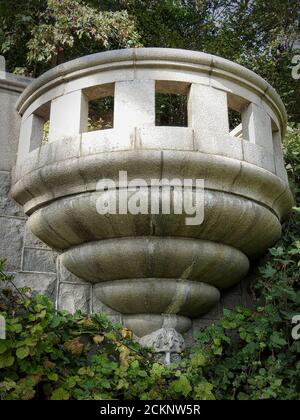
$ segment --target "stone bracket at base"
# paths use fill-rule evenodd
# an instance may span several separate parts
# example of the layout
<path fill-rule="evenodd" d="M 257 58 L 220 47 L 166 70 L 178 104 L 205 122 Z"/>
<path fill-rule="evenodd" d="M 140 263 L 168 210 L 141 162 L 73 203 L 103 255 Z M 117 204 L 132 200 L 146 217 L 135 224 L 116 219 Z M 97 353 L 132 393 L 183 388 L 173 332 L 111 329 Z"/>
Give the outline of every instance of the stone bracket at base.
<path fill-rule="evenodd" d="M 144 347 L 152 348 L 156 353 L 162 353 L 161 362 L 167 365 L 173 362 L 179 362 L 181 359 L 180 354 L 185 348 L 185 343 L 182 335 L 177 332 L 174 328 L 166 328 L 164 327 L 160 329 L 139 339 L 140 344 Z"/>

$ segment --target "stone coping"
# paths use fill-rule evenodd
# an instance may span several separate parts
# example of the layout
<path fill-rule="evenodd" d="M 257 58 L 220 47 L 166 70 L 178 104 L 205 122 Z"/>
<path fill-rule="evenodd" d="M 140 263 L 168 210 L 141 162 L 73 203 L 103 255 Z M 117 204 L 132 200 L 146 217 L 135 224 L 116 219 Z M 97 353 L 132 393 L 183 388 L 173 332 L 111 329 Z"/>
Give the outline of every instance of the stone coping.
<path fill-rule="evenodd" d="M 136 68 L 141 67 L 152 69 L 159 68 L 169 68 L 206 74 L 208 78 L 214 76 L 229 80 L 235 83 L 244 85 L 272 106 L 275 110 L 281 123 L 282 132 L 284 132 L 287 119 L 285 108 L 283 103 L 279 96 L 273 87 L 261 77 L 244 67 L 240 65 L 223 58 L 209 54 L 200 52 L 180 49 L 158 48 L 134 48 L 132 49 L 123 49 L 93 54 L 76 59 L 60 65 L 48 71 L 32 82 L 25 90 L 18 100 L 16 107 L 19 113 L 23 114 L 33 101 L 47 91 L 58 85 L 104 70 L 107 72 L 113 69 L 131 68 L 135 70 Z"/>
<path fill-rule="evenodd" d="M 13 91 L 20 93 L 22 93 L 26 87 L 31 84 L 33 79 L 26 77 L 16 75 L 4 71 L 0 71 L 0 88 L 3 89 Z"/>

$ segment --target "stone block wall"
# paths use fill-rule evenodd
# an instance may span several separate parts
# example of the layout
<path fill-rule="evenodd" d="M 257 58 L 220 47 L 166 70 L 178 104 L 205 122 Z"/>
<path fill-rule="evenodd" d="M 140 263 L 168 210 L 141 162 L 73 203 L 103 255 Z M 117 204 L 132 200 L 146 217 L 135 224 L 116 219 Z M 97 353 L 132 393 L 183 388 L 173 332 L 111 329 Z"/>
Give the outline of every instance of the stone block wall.
<path fill-rule="evenodd" d="M 31 234 L 26 225 L 26 217 L 22 211 L 12 200 L 9 195 L 11 174 L 7 171 L 0 171 L 0 258 L 6 259 L 6 268 L 8 272 L 14 274 L 15 278 L 15 284 L 20 287 L 29 287 L 41 293 L 45 293 L 53 299 L 55 299 L 57 285 L 56 264 L 56 254 Z"/>

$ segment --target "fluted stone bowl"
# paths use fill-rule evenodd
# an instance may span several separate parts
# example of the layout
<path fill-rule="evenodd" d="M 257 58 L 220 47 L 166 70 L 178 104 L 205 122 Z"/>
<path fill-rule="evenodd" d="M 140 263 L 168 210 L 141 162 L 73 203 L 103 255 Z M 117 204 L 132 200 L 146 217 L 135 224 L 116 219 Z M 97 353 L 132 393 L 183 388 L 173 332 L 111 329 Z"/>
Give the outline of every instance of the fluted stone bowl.
<path fill-rule="evenodd" d="M 12 195 L 17 202 L 24 206 L 33 233 L 51 247 L 62 253 L 62 261 L 66 268 L 80 278 L 96 284 L 94 291 L 103 303 L 123 314 L 123 322 L 140 337 L 162 327 L 166 321 L 180 332 L 188 331 L 192 318 L 199 317 L 219 302 L 220 291 L 236 284 L 247 274 L 250 259 L 256 258 L 277 241 L 281 234 L 281 223 L 290 211 L 293 201 L 287 180 L 281 148 L 281 140 L 286 124 L 286 114 L 280 98 L 269 84 L 252 72 L 227 60 L 207 54 L 184 50 L 141 48 L 100 53 L 78 59 L 59 66 L 38 78 L 25 90 L 18 103 L 22 124 Z M 128 180 L 141 178 L 150 183 L 151 179 L 204 179 L 204 221 L 198 225 L 186 225 L 187 214 L 98 214 L 97 199 L 115 194 L 115 190 L 99 191 L 96 183 L 107 178 L 115 181 L 118 188 L 119 171 L 127 171 Z M 155 126 L 155 96 L 158 92 L 186 95 L 188 119 L 187 127 Z M 114 120 L 112 129 L 87 132 L 89 100 L 114 95 Z M 240 113 L 242 124 L 230 130 L 228 120 L 229 109 Z M 49 143 L 42 144 L 43 124 L 50 119 Z M 171 196 L 171 209 L 176 205 L 176 194 Z"/>

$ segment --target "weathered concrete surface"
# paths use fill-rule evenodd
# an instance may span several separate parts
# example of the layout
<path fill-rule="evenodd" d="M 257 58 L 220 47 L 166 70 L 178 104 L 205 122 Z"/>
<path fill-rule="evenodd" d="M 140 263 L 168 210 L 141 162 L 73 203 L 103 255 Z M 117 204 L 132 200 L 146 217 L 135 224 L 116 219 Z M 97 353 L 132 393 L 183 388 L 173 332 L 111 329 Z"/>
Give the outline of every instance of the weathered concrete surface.
<path fill-rule="evenodd" d="M 1 63 L 0 66 L 0 171 L 10 171 L 15 163 L 19 140 L 19 132 L 21 119 L 15 108 L 17 101 L 19 98 L 20 94 L 31 81 L 31 79 L 19 76 L 16 76 L 9 73 L 5 72 L 5 60 L 3 56 L 0 56 Z"/>
<path fill-rule="evenodd" d="M 30 218 L 29 223 L 32 231 L 44 241 L 49 243 L 53 247 L 59 249 L 67 249 L 70 245 L 75 246 L 87 241 L 93 241 L 117 237 L 146 236 L 180 237 L 185 238 L 189 237 L 223 243 L 237 248 L 251 257 L 258 255 L 278 239 L 281 233 L 281 226 L 276 216 L 264 206 L 238 195 L 207 190 L 204 197 L 205 205 L 205 217 L 202 224 L 195 226 L 189 226 L 185 224 L 186 214 L 156 215 L 147 214 L 143 215 L 109 215 L 104 218 L 98 213 L 96 207 L 98 198 L 103 194 L 99 192 L 93 192 L 57 200 L 45 207 L 37 210 Z M 162 196 L 158 193 L 158 200 L 161 204 Z M 262 230 L 266 230 L 264 236 L 260 235 Z M 64 239 L 59 233 L 64 230 Z M 174 200 L 172 196 L 171 203 L 173 209 Z M 221 182 L 225 183 L 224 175 Z M 104 195 L 109 196 L 109 191 Z M 254 188 L 250 193 L 254 194 Z"/>
<path fill-rule="evenodd" d="M 134 129 L 137 126 L 153 126 L 155 122 L 155 113 L 154 109 L 155 103 L 155 80 L 133 80 L 131 81 L 126 81 L 116 82 L 115 87 L 115 102 L 114 123 L 114 127 L 127 131 Z"/>
<path fill-rule="evenodd" d="M 54 140 L 77 136 L 81 131 L 87 131 L 88 102 L 85 96 L 79 90 L 66 95 L 60 96 L 52 101 L 50 118 L 53 123 L 51 124 L 49 134 L 49 142 L 56 141 Z"/>
<path fill-rule="evenodd" d="M 228 246 L 212 242 L 182 238 L 151 237 L 145 238 L 138 237 L 134 238 L 111 239 L 103 241 L 96 241 L 82 245 L 67 251 L 62 256 L 63 264 L 72 272 L 87 280 L 97 282 L 122 279 L 149 278 L 154 277 L 159 278 L 187 279 L 205 283 L 220 288 L 228 287 L 236 283 L 247 273 L 249 266 L 248 258 L 241 252 Z"/>
<path fill-rule="evenodd" d="M 56 255 L 50 250 L 24 247 L 23 262 L 23 267 L 24 271 L 48 272 L 52 272 L 55 273 L 56 269 Z"/>
<path fill-rule="evenodd" d="M 7 171 L 0 171 L 0 215 L 24 217 L 24 213 L 22 208 L 12 199 L 10 195 L 11 181 L 11 173 Z"/>
<path fill-rule="evenodd" d="M 33 234 L 29 226 L 28 222 L 26 222 L 25 229 L 25 233 L 24 246 L 28 247 L 29 248 L 50 249 L 48 246 Z"/>
<path fill-rule="evenodd" d="M 220 296 L 219 290 L 207 284 L 190 281 L 182 279 L 167 279 L 160 278 L 149 279 L 145 278 L 140 280 L 136 279 L 129 280 L 107 281 L 97 284 L 94 291 L 101 299 L 103 303 L 110 305 L 115 310 L 124 314 L 149 313 L 177 314 L 195 317 L 200 316 L 218 303 Z M 174 294 L 170 294 L 170 290 L 175 290 Z"/>
<path fill-rule="evenodd" d="M 219 290 L 235 285 L 246 275 L 250 259 L 258 257 L 281 236 L 281 222 L 289 213 L 293 200 L 287 181 L 280 143 L 286 124 L 286 115 L 282 102 L 272 87 L 253 72 L 219 57 L 190 51 L 163 49 L 133 49 L 97 54 L 69 62 L 46 73 L 31 84 L 18 101 L 17 108 L 24 124 L 37 116 L 50 104 L 50 144 L 38 146 L 38 132 L 31 123 L 20 135 L 18 163 L 14 175 L 12 195 L 29 217 L 28 224 L 33 233 L 50 247 L 62 253 L 60 260 L 71 273 L 58 269 L 57 306 L 73 311 L 78 307 L 86 312 L 108 308 L 112 317 L 120 318 L 113 311 L 122 311 L 122 321 L 138 335 L 148 334 L 164 325 L 165 316 L 173 316 L 173 328 L 180 332 L 186 332 L 191 326 L 190 317 L 198 317 L 203 311 L 202 322 L 206 323 L 221 316 L 224 305 L 230 307 L 243 301 L 243 293 L 226 296 L 218 304 Z M 147 181 L 156 178 L 205 179 L 204 222 L 198 226 L 186 226 L 185 215 L 118 215 L 100 216 L 96 210 L 96 203 L 101 194 L 96 187 L 99 180 L 106 178 L 117 180 L 120 170 L 127 171 L 128 179 L 142 178 Z M 155 127 L 155 92 L 183 93 L 188 95 L 188 127 Z M 114 129 L 86 133 L 88 100 L 114 94 Z M 44 256 L 50 251 L 37 246 L 32 255 L 28 245 L 23 251 L 23 264 L 34 269 L 40 267 L 50 271 L 55 269 Z M 242 112 L 242 126 L 238 131 L 229 133 L 228 108 Z M 106 195 L 114 194 L 111 189 Z"/>
<path fill-rule="evenodd" d="M 20 118 L 15 109 L 15 105 L 19 96 L 17 92 L 2 90 L 0 85 L 0 120 L 1 130 L 0 153 L 0 170 L 9 171 L 14 164 L 17 152 L 18 145 L 18 141 L 20 122 Z"/>
<path fill-rule="evenodd" d="M 137 336 L 141 337 L 159 329 L 164 327 L 167 321 L 168 326 L 176 329 L 179 333 L 183 333 L 187 331 L 192 327 L 192 323 L 190 318 L 178 315 L 166 314 L 153 314 L 141 313 L 143 314 L 127 315 L 123 315 L 122 318 L 123 324 L 128 328 L 134 331 Z"/>
<path fill-rule="evenodd" d="M 24 240 L 25 224 L 24 219 L 12 218 L 0 217 L 0 252 L 1 258 L 6 259 L 6 270 L 19 270 L 21 269 L 23 241 Z"/>
<path fill-rule="evenodd" d="M 166 149 L 185 150 L 194 150 L 194 134 L 192 129 L 188 127 L 165 127 L 161 126 L 159 127 L 153 127 L 141 128 L 137 130 L 136 137 L 136 148 L 145 149 L 157 149 L 162 150 Z"/>
<path fill-rule="evenodd" d="M 59 288 L 58 306 L 60 310 L 66 310 L 73 313 L 78 309 L 84 313 L 90 313 L 90 285 L 83 285 L 77 284 L 75 285 L 67 283 L 60 283 Z"/>
<path fill-rule="evenodd" d="M 14 283 L 16 287 L 21 288 L 29 288 L 35 293 L 42 294 L 48 296 L 55 303 L 57 283 L 57 278 L 56 274 L 46 273 L 35 273 L 13 272 L 14 279 Z"/>

